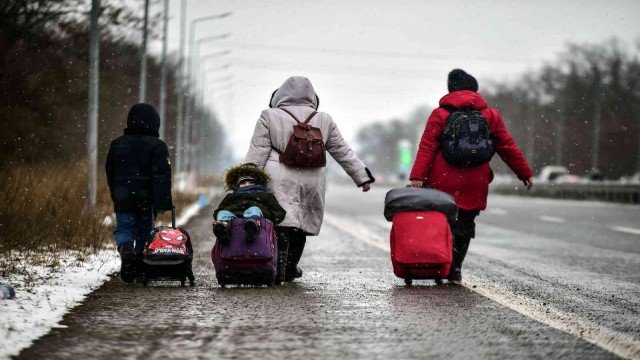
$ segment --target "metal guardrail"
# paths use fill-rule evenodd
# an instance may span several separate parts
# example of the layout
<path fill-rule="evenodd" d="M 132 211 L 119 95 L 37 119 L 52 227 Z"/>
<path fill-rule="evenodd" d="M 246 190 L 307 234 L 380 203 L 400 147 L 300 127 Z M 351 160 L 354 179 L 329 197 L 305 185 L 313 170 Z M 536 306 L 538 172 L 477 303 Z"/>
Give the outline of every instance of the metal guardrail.
<path fill-rule="evenodd" d="M 556 184 L 552 183 L 546 184 L 535 183 L 534 187 L 528 192 L 521 183 L 499 183 L 501 184 L 490 184 L 490 192 L 498 194 L 563 199 L 590 200 L 596 200 L 623 203 L 640 204 L 640 185 L 602 183 L 578 184 Z"/>
<path fill-rule="evenodd" d="M 597 183 L 581 183 L 577 184 L 563 183 L 543 183 L 535 182 L 534 187 L 530 190 L 526 190 L 524 186 L 521 182 L 497 182 L 491 183 L 489 189 L 490 193 L 497 194 L 561 199 L 592 200 L 632 204 L 640 204 L 640 184 L 622 184 L 611 181 L 604 181 Z M 403 187 L 407 185 L 408 181 L 403 182 L 393 181 L 391 182 L 375 183 L 373 187 L 383 186 L 392 188 L 397 187 Z M 336 177 L 330 181 L 344 184 L 353 185 L 353 183 L 348 177 Z"/>

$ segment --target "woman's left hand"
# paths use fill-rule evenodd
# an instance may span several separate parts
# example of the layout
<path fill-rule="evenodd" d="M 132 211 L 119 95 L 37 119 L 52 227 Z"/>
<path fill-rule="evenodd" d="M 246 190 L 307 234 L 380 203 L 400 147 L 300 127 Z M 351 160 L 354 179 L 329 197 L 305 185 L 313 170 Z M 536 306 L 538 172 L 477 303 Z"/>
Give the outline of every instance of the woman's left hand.
<path fill-rule="evenodd" d="M 367 184 L 362 185 L 362 191 L 364 192 L 368 192 L 370 189 L 371 188 L 370 183 L 365 183 Z"/>

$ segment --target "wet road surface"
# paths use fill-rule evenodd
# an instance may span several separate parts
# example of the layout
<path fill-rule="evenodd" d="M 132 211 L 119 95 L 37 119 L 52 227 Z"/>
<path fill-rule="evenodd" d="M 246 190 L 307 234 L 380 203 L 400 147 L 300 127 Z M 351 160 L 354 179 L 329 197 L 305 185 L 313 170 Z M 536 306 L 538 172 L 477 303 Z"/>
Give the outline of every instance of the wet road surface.
<path fill-rule="evenodd" d="M 479 222 L 478 238 L 473 241 L 464 271 L 465 285 L 449 284 L 438 286 L 429 281 L 417 281 L 409 288 L 393 275 L 387 248 L 388 226 L 382 216 L 382 200 L 387 189 L 379 188 L 366 195 L 351 187 L 331 186 L 327 195 L 327 212 L 334 221 L 326 222 L 319 237 L 310 238 L 301 265 L 305 275 L 295 282 L 280 286 L 258 288 L 246 287 L 220 289 L 217 285 L 209 256 L 212 245 L 210 209 L 204 211 L 186 226 L 195 241 L 196 257 L 194 264 L 197 286 L 181 288 L 175 283 L 153 283 L 147 288 L 133 284 L 124 284 L 114 277 L 64 318 L 62 325 L 21 353 L 17 358 L 76 359 L 94 358 L 103 359 L 161 359 L 170 358 L 193 359 L 299 358 L 322 359 L 417 359 L 436 358 L 459 359 L 551 358 L 558 359 L 616 359 L 616 355 L 577 336 L 554 328 L 477 293 L 467 278 L 477 281 L 480 287 L 495 286 L 496 292 L 536 298 L 570 315 L 623 332 L 633 339 L 638 338 L 638 290 L 637 253 L 615 251 L 618 266 L 611 270 L 604 262 L 591 264 L 595 255 L 592 249 L 538 235 Z M 611 289 L 617 290 L 618 297 L 603 296 Z M 616 271 L 627 272 L 617 278 Z"/>

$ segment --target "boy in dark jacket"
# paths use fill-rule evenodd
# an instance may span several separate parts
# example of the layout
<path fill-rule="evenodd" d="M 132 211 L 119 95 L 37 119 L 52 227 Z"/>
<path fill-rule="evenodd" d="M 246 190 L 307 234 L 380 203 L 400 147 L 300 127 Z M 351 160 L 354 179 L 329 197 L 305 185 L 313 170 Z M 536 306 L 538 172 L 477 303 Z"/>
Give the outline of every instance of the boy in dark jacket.
<path fill-rule="evenodd" d="M 278 224 L 284 220 L 286 212 L 277 201 L 274 194 L 266 191 L 266 185 L 270 180 L 269 174 L 253 164 L 248 163 L 234 166 L 225 173 L 225 186 L 227 190 L 233 190 L 233 193 L 226 195 L 214 212 L 214 220 L 213 231 L 215 236 L 224 242 L 229 240 L 229 223 L 233 218 L 242 217 L 246 219 L 245 225 L 246 241 L 251 242 L 255 240 L 255 236 L 260 226 L 259 218 L 264 217 Z"/>
<path fill-rule="evenodd" d="M 136 257 L 142 254 L 146 238 L 152 229 L 155 221 L 155 214 L 172 209 L 170 160 L 167 146 L 159 137 L 160 118 L 155 109 L 150 105 L 142 103 L 132 106 L 128 114 L 127 125 L 124 134 L 112 141 L 106 160 L 106 172 L 108 184 L 116 215 L 116 227 L 114 234 L 116 245 L 121 257 L 121 279 L 129 284 L 136 278 Z"/>

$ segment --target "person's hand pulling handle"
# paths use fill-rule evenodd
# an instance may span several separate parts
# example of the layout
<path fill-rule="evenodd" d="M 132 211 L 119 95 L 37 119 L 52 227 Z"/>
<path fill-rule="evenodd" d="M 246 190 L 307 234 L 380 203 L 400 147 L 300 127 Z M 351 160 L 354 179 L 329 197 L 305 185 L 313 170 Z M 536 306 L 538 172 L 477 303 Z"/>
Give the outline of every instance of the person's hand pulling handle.
<path fill-rule="evenodd" d="M 527 190 L 530 190 L 533 186 L 533 177 L 529 177 L 528 179 L 524 180 L 522 180 L 524 185 L 526 186 Z"/>

